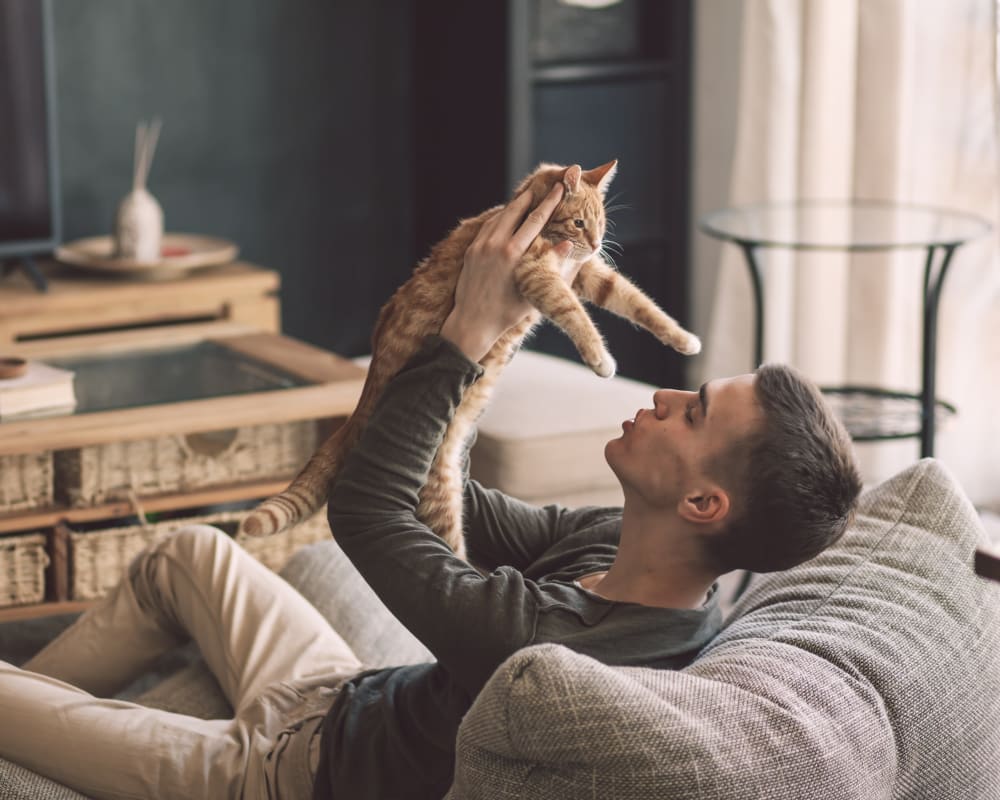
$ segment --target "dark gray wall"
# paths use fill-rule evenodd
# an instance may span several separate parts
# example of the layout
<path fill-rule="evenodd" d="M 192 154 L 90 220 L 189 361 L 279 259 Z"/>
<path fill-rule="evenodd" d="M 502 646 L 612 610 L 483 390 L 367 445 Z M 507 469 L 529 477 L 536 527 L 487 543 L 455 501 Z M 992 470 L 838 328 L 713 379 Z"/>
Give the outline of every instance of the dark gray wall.
<path fill-rule="evenodd" d="M 215 234 L 238 242 L 244 259 L 276 269 L 282 274 L 284 330 L 292 335 L 348 355 L 364 352 L 378 308 L 411 270 L 410 62 L 411 38 L 408 4 L 384 0 L 54 0 L 54 19 L 64 239 L 108 233 L 117 203 L 130 187 L 134 128 L 138 119 L 161 115 L 164 124 L 148 186 L 164 208 L 167 231 Z"/>

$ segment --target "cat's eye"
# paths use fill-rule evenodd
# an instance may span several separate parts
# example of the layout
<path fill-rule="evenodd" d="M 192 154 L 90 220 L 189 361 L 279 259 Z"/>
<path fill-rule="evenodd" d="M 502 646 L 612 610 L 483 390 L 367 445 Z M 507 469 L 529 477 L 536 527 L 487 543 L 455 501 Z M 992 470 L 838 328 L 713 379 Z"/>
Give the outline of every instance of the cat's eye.
<path fill-rule="evenodd" d="M 574 224 L 576 227 L 581 229 L 585 227 L 585 222 L 581 219 L 574 219 Z"/>

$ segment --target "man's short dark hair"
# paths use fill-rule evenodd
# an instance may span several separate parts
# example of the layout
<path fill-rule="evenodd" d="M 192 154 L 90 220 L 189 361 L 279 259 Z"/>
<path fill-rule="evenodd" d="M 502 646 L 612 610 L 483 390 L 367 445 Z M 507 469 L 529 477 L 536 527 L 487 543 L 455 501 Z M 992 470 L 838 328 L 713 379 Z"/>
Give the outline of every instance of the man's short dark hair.
<path fill-rule="evenodd" d="M 720 570 L 744 569 L 760 572 L 782 570 L 814 557 L 841 537 L 852 519 L 862 484 L 849 435 L 813 382 L 786 365 L 769 364 L 757 368 L 754 383 L 755 398 L 763 413 L 760 427 L 735 445 L 715 467 L 725 487 L 732 492 L 733 517 L 726 528 L 706 539 L 707 553 Z"/>

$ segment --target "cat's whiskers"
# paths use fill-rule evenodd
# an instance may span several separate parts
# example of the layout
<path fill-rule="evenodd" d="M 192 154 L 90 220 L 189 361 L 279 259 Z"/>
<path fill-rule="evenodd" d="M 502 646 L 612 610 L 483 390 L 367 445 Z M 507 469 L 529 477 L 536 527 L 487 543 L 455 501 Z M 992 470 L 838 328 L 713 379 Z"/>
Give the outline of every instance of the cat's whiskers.
<path fill-rule="evenodd" d="M 619 254 L 623 254 L 624 250 L 623 246 L 618 242 L 611 238 L 606 236 L 602 243 L 602 250 L 605 247 L 613 247 L 618 249 Z"/>
<path fill-rule="evenodd" d="M 623 193 L 623 191 L 619 191 L 609 197 L 605 197 L 605 202 L 606 208 L 609 204 L 613 204 Z"/>
<path fill-rule="evenodd" d="M 606 249 L 602 243 L 602 247 L 599 250 L 599 255 L 604 261 L 609 262 L 617 271 L 618 266 L 613 257 L 607 249 Z"/>

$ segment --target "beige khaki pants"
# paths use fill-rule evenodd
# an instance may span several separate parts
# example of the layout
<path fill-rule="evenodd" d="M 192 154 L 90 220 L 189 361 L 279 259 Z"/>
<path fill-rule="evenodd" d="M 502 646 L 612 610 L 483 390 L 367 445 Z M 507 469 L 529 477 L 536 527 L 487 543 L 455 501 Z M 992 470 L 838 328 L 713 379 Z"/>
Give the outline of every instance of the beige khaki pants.
<path fill-rule="evenodd" d="M 138 556 L 119 586 L 21 669 L 0 662 L 0 755 L 95 798 L 211 799 L 220 798 L 311 798 L 322 720 L 342 682 L 363 668 L 346 643 L 302 596 L 217 529 L 202 525 L 187 527 Z M 236 713 L 231 720 L 203 720 L 108 698 L 139 676 L 158 655 L 193 637 Z"/>

